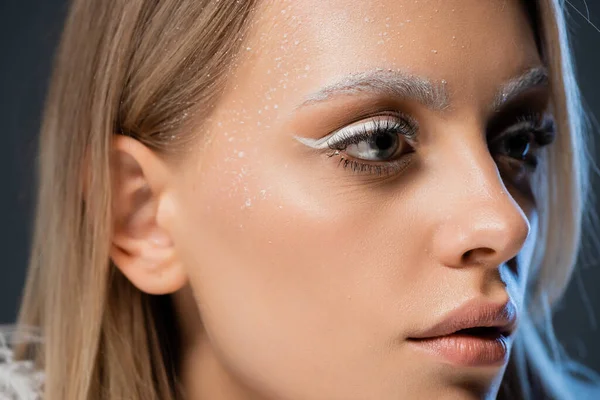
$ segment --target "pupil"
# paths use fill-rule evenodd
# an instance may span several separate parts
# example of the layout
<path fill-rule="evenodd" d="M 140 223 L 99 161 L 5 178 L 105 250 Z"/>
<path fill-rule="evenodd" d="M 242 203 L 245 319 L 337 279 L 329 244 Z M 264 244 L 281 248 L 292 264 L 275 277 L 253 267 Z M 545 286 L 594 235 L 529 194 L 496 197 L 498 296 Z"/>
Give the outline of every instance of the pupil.
<path fill-rule="evenodd" d="M 508 155 L 512 157 L 521 159 L 525 157 L 528 153 L 530 146 L 529 139 L 527 135 L 520 134 L 522 135 L 515 136 L 509 139 L 507 144 L 508 146 Z"/>
<path fill-rule="evenodd" d="M 396 132 L 382 132 L 380 133 L 375 133 L 367 138 L 359 141 L 358 143 L 348 146 L 345 150 L 350 156 L 365 160 L 376 161 L 384 161 L 394 157 L 400 148 L 400 139 Z"/>
<path fill-rule="evenodd" d="M 396 137 L 389 134 L 381 134 L 383 135 L 378 135 L 374 140 L 375 147 L 379 150 L 385 151 L 393 147 L 394 145 L 394 138 Z"/>

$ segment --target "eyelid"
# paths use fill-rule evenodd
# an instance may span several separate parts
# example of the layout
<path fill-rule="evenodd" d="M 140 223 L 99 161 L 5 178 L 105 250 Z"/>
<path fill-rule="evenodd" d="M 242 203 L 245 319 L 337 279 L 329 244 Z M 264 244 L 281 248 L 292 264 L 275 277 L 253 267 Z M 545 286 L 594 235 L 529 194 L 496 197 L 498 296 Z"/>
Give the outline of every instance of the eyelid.
<path fill-rule="evenodd" d="M 411 130 L 415 132 L 417 131 L 416 127 L 417 125 L 414 119 L 398 112 L 388 112 L 390 113 L 376 115 L 371 117 L 362 119 L 344 127 L 336 130 L 324 137 L 319 139 L 314 139 L 296 136 L 294 136 L 295 139 L 309 147 L 319 150 L 330 148 L 331 144 L 336 137 L 346 138 L 356 136 L 360 133 L 365 131 L 370 132 L 375 132 L 382 120 L 389 120 L 393 118 L 402 122 L 400 123 L 412 126 Z"/>
<path fill-rule="evenodd" d="M 518 117 L 516 121 L 500 130 L 491 140 L 492 143 L 498 140 L 502 140 L 505 136 L 522 131 L 529 130 L 538 135 L 546 133 L 548 137 L 541 138 L 543 143 L 538 143 L 538 146 L 543 146 L 552 142 L 556 133 L 556 125 L 552 115 L 545 113 L 544 114 L 538 113 L 528 113 Z"/>
<path fill-rule="evenodd" d="M 529 130 L 536 129 L 538 124 L 533 121 L 527 120 L 520 120 L 503 129 L 491 139 L 494 141 L 502 138 L 505 136 L 515 132 L 519 132 L 523 130 Z"/>

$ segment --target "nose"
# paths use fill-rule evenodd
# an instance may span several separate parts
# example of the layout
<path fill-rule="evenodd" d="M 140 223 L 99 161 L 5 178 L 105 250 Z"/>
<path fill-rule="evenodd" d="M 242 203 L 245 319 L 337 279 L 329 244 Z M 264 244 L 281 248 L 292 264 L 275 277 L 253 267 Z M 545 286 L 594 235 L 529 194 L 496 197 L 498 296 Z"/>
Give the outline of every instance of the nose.
<path fill-rule="evenodd" d="M 452 162 L 453 168 L 446 168 L 439 186 L 444 193 L 440 193 L 442 199 L 433 241 L 433 248 L 440 262 L 449 267 L 459 267 L 477 264 L 495 268 L 516 256 L 523 246 L 529 234 L 530 224 L 523 210 L 507 189 L 499 173 L 497 165 L 488 151 L 468 151 L 463 149 L 459 161 L 454 156 Z"/>

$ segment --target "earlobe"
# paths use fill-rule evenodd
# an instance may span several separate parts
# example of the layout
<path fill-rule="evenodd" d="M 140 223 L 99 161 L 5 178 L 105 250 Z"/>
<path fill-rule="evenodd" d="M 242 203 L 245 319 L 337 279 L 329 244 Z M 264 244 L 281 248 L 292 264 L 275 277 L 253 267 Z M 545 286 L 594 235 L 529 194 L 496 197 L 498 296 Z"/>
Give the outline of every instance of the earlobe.
<path fill-rule="evenodd" d="M 187 277 L 183 268 L 179 263 L 175 256 L 172 246 L 168 248 L 152 248 L 151 244 L 140 241 L 136 243 L 132 243 L 125 239 L 116 237 L 112 244 L 110 253 L 112 261 L 131 282 L 135 286 L 142 291 L 151 294 L 163 294 L 172 293 L 184 286 L 187 281 Z M 118 243 L 125 243 L 124 247 Z M 144 246 L 150 246 L 151 248 L 144 248 Z"/>
<path fill-rule="evenodd" d="M 114 263 L 131 282 L 142 291 L 152 294 L 162 294 L 171 293 L 183 287 L 187 280 L 184 268 L 180 263 L 171 235 L 167 227 L 161 225 L 163 218 L 158 217 L 161 206 L 168 199 L 167 186 L 169 171 L 163 160 L 140 142 L 131 137 L 116 136 L 113 143 L 111 163 L 112 187 L 112 209 L 113 229 L 111 241 L 110 257 Z"/>

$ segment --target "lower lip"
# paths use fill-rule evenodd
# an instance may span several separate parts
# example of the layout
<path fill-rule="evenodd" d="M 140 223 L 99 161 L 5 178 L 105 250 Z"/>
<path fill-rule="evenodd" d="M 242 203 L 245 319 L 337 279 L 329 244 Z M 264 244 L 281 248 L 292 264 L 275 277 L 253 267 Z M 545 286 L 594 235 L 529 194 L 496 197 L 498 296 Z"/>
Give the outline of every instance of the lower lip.
<path fill-rule="evenodd" d="M 451 334 L 451 335 L 422 339 L 410 339 L 410 342 L 428 352 L 435 355 L 440 356 L 452 364 L 460 366 L 489 366 L 502 365 L 506 362 L 508 353 L 508 338 L 502 335 L 494 335 L 486 337 L 461 334 Z"/>

